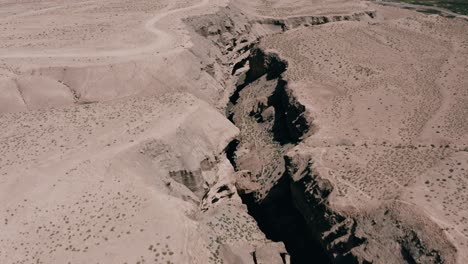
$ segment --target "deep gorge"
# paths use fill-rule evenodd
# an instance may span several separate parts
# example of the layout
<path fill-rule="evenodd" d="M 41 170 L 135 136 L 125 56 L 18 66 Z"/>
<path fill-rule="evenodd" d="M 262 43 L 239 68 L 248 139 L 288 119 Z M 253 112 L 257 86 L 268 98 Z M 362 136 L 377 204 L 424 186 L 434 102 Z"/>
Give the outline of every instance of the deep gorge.
<path fill-rule="evenodd" d="M 241 170 L 252 166 L 243 164 L 236 156 L 238 148 L 249 144 L 253 137 L 247 136 L 248 132 L 241 130 L 251 128 L 265 132 L 257 134 L 265 137 L 272 147 L 267 149 L 280 152 L 280 156 L 274 156 L 271 160 L 255 166 L 268 166 L 272 163 L 276 163 L 280 159 L 284 159 L 285 152 L 300 142 L 302 136 L 310 130 L 310 122 L 304 117 L 305 108 L 296 101 L 287 89 L 287 82 L 282 79 L 281 75 L 287 68 L 287 62 L 282 60 L 275 54 L 267 54 L 258 48 L 253 48 L 249 60 L 249 69 L 243 77 L 245 81 L 237 87 L 231 98 L 228 116 L 235 124 L 246 123 L 250 126 L 240 125 L 241 131 L 240 138 L 231 143 L 226 152 L 235 170 Z M 270 240 L 284 243 L 291 257 L 291 263 L 331 263 L 330 258 L 324 249 L 308 227 L 304 217 L 294 204 L 291 187 L 293 184 L 286 168 L 286 162 L 281 162 L 282 167 L 278 168 L 269 174 L 262 175 L 257 179 L 265 185 L 258 190 L 239 190 L 239 194 L 243 201 L 247 205 L 249 214 L 253 216 L 261 229 Z M 252 108 L 247 111 L 235 106 L 244 100 L 253 101 Z M 256 96 L 246 98 L 242 96 L 256 94 Z M 270 184 L 267 179 L 272 178 L 276 180 Z M 269 152 L 263 155 L 270 156 Z"/>

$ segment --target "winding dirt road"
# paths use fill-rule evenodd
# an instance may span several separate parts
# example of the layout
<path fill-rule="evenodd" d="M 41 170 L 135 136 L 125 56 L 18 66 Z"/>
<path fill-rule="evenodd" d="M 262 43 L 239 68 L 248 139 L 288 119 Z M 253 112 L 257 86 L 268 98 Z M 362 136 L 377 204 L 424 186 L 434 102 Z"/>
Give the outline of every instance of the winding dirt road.
<path fill-rule="evenodd" d="M 156 52 L 160 53 L 174 53 L 183 49 L 183 46 L 187 45 L 188 40 L 181 44 L 174 40 L 174 35 L 178 35 L 178 32 L 171 31 L 166 28 L 160 27 L 158 28 L 157 23 L 166 18 L 179 20 L 178 14 L 207 6 L 210 2 L 210 0 L 201 0 L 196 4 L 186 7 L 170 10 L 174 4 L 168 6 L 152 18 L 148 20 L 144 23 L 145 30 L 155 35 L 155 41 L 148 45 L 132 48 L 101 51 L 89 51 L 85 50 L 81 51 L 48 50 L 29 52 L 12 53 L 5 50 L 0 52 L 0 58 L 52 58 L 95 57 L 124 57 Z"/>

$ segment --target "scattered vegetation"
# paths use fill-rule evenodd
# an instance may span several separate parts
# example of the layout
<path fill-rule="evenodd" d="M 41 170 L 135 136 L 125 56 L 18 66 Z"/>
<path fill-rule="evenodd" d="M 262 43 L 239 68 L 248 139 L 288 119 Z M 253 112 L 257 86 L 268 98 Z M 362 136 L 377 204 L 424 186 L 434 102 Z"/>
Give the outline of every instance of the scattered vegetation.
<path fill-rule="evenodd" d="M 468 15 L 468 2 L 464 0 L 395 0 L 397 1 L 406 3 L 411 4 L 429 6 L 444 8 L 451 11 L 464 15 Z M 438 14 L 442 13 L 438 10 L 432 9 L 429 9 L 420 11 L 433 14 Z"/>

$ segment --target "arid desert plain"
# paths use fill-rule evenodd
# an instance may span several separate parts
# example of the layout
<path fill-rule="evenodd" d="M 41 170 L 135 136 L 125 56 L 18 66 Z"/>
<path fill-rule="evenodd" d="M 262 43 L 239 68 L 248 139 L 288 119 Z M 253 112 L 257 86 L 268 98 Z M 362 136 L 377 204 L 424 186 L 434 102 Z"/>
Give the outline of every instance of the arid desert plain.
<path fill-rule="evenodd" d="M 350 0 L 0 0 L 0 264 L 143 264 L 152 263 L 209 264 L 436 263 L 468 264 L 468 16 L 436 6 L 431 12 L 411 3 Z"/>

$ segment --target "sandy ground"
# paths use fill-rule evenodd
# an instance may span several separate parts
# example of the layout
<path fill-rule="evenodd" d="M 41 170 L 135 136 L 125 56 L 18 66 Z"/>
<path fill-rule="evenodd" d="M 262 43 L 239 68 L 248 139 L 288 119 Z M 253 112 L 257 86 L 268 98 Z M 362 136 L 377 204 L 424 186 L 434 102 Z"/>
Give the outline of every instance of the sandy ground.
<path fill-rule="evenodd" d="M 232 197 L 223 208 L 200 215 L 201 197 L 196 196 L 234 172 L 222 151 L 239 131 L 214 106 L 221 95 L 220 84 L 203 70 L 202 60 L 187 50 L 192 44 L 185 25 L 181 19 L 191 15 L 208 12 L 220 4 L 206 1 L 40 1 L 28 2 L 4 1 L 0 3 L 2 31 L 0 53 L 0 116 L 1 132 L 0 178 L 1 214 L 0 263 L 168 263 L 218 263 L 222 258 L 250 259 L 255 247 L 265 245 L 265 238 L 237 196 L 228 188 L 213 195 Z M 231 252 L 241 252 L 240 257 Z M 285 250 L 278 244 L 278 251 Z M 233 250 L 229 243 L 237 245 Z"/>
<path fill-rule="evenodd" d="M 5 95 L 0 96 L 0 103 L 9 107 L 3 107 L 0 111 L 5 112 L 39 108 L 43 106 L 20 98 L 27 97 L 31 89 L 49 90 L 50 96 L 56 98 L 49 101 L 49 106 L 65 105 L 70 103 L 70 92 L 75 102 L 102 101 L 119 98 L 144 92 L 161 93 L 161 87 L 172 90 L 186 90 L 196 80 L 203 82 L 204 89 L 196 89 L 196 93 L 205 93 L 204 99 L 212 100 L 219 95 L 217 84 L 207 79 L 207 75 L 198 68 L 190 67 L 190 63 L 202 63 L 186 50 L 192 45 L 186 29 L 181 19 L 190 15 L 207 12 L 215 6 L 207 1 L 193 2 L 112 1 L 56 2 L 45 1 L 30 3 L 1 3 L 8 11 L 0 20 L 6 33 L 1 36 L 3 45 L 0 51 L 0 86 Z M 33 75 L 35 79 L 35 89 L 22 78 L 30 79 Z"/>

